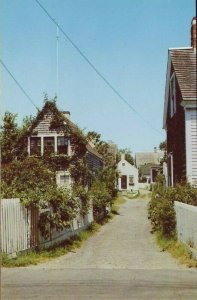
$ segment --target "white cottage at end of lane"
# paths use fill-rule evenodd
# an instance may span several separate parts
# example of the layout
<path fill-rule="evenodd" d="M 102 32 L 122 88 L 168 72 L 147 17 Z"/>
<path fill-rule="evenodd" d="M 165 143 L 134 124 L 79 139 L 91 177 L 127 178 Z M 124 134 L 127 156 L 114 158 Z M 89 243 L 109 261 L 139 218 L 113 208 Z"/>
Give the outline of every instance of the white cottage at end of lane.
<path fill-rule="evenodd" d="M 123 191 L 121 190 L 126 191 L 137 190 L 139 189 L 138 182 L 138 169 L 134 166 L 129 163 L 125 158 L 125 154 L 122 153 L 121 155 L 121 159 L 119 162 L 117 166 L 117 170 L 119 174 L 118 183 L 118 190 Z"/>

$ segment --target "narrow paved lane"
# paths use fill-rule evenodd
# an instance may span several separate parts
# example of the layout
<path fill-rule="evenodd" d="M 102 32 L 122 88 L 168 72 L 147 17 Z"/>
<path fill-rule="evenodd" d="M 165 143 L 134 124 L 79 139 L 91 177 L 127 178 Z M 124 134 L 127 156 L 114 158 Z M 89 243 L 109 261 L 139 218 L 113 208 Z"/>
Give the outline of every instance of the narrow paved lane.
<path fill-rule="evenodd" d="M 150 225 L 147 216 L 147 200 L 129 200 L 120 207 L 120 215 L 118 215 L 110 222 L 101 228 L 99 232 L 85 243 L 83 247 L 65 256 L 41 265 L 34 267 L 35 268 L 78 268 L 87 268 L 120 269 L 178 269 L 182 268 L 167 252 L 161 252 L 155 243 L 154 236 L 150 234 Z"/>
<path fill-rule="evenodd" d="M 153 300 L 186 299 L 197 300 L 197 270 L 191 270 L 179 265 L 167 252 L 161 252 L 155 243 L 154 238 L 150 233 L 150 225 L 147 219 L 147 200 L 129 200 L 121 206 L 120 214 L 100 229 L 97 234 L 84 243 L 83 247 L 72 253 L 46 263 L 25 268 L 13 269 L 4 269 L 2 273 L 2 300 L 48 299 L 83 300 L 134 299 L 138 300 L 149 299 Z"/>

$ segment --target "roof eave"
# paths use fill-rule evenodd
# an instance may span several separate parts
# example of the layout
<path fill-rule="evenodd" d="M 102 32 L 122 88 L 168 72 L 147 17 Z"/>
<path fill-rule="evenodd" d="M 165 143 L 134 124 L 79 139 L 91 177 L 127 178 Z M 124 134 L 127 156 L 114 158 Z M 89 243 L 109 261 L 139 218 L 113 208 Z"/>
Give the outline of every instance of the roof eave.
<path fill-rule="evenodd" d="M 181 106 L 185 108 L 195 108 L 196 110 L 197 106 L 197 98 L 183 98 L 183 101 L 181 102 Z"/>
<path fill-rule="evenodd" d="M 166 129 L 167 111 L 168 106 L 169 90 L 170 74 L 171 70 L 171 66 L 172 62 L 171 60 L 169 48 L 168 53 L 168 61 L 166 75 L 166 82 L 165 89 L 164 106 L 163 123 L 163 129 Z"/>

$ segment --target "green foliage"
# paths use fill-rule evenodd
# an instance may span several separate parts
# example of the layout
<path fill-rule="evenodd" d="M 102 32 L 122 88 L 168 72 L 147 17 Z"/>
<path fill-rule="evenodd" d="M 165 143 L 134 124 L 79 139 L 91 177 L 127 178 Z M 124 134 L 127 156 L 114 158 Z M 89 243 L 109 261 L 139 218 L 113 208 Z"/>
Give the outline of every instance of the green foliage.
<path fill-rule="evenodd" d="M 109 144 L 106 142 L 100 139 L 101 135 L 97 133 L 93 131 L 94 132 L 88 132 L 87 135 L 87 140 L 92 142 L 95 146 L 95 147 L 99 154 L 101 154 L 103 159 L 104 165 L 102 169 L 97 172 L 96 171 L 95 178 L 94 177 L 93 180 L 100 181 L 105 183 L 105 187 L 107 190 L 111 198 L 117 197 L 116 182 L 118 176 L 116 168 L 116 159 L 112 153 L 110 153 Z"/>
<path fill-rule="evenodd" d="M 167 142 L 165 141 L 161 142 L 159 145 L 159 149 L 162 151 L 166 151 L 167 149 Z"/>
<path fill-rule="evenodd" d="M 88 142 L 92 142 L 94 145 L 98 145 L 100 142 L 101 135 L 94 131 L 91 131 L 87 133 L 86 137 Z"/>
<path fill-rule="evenodd" d="M 156 237 L 158 245 L 162 248 L 162 251 L 168 251 L 173 257 L 177 258 L 180 263 L 182 264 L 186 264 L 189 268 L 193 267 L 196 268 L 197 266 L 197 261 L 193 258 L 192 253 L 191 253 L 186 245 L 178 241 L 177 240 L 177 239 L 173 237 L 171 238 L 167 237 L 169 238 L 164 237 L 160 232 L 157 232 Z"/>
<path fill-rule="evenodd" d="M 79 185 L 74 184 L 76 185 L 73 186 L 73 195 L 74 199 L 75 197 L 79 199 L 80 203 L 80 214 L 83 216 L 87 214 L 90 208 L 91 195 L 90 191 L 87 190 L 89 189 L 84 189 L 84 187 Z"/>
<path fill-rule="evenodd" d="M 36 191 L 38 188 L 42 193 L 47 190 L 48 186 L 55 186 L 55 173 L 48 169 L 42 160 L 37 159 L 28 157 L 22 161 L 15 160 L 9 164 L 5 165 L 2 169 L 1 177 L 2 181 L 2 189 L 1 191 L 4 198 L 18 197 L 22 195 L 27 194 L 31 191 Z"/>
<path fill-rule="evenodd" d="M 177 201 L 192 205 L 197 206 L 197 188 L 193 186 L 188 183 L 180 183 L 182 184 L 177 184 L 174 189 L 174 201 Z"/>
<path fill-rule="evenodd" d="M 1 134 L 2 154 L 2 197 L 7 198 L 20 198 L 22 203 L 27 207 L 33 206 L 39 209 L 39 227 L 43 236 L 48 237 L 51 229 L 61 230 L 69 226 L 79 210 L 83 216 L 88 212 L 90 204 L 90 197 L 94 198 L 94 210 L 98 212 L 104 212 L 107 206 L 116 193 L 115 189 L 116 171 L 115 160 L 109 152 L 107 143 L 100 140 L 100 135 L 94 132 L 90 132 L 87 136 L 75 125 L 69 120 L 65 118 L 61 112 L 56 108 L 56 99 L 49 100 L 46 94 L 44 108 L 38 112 L 36 118 L 28 117 L 24 118 L 22 125 L 19 128 L 16 122 L 16 116 L 8 112 L 4 116 Z M 27 139 L 31 134 L 36 135 L 35 128 L 48 111 L 51 115 L 50 130 L 61 133 L 65 137 L 70 139 L 72 150 L 72 156 L 58 155 L 54 155 L 54 153 L 46 153 L 42 156 L 28 157 L 27 150 Z M 87 142 L 93 139 L 96 144 L 96 148 L 99 153 L 103 155 L 104 163 L 104 169 L 96 172 L 88 167 L 86 160 Z M 74 182 L 73 191 L 56 187 L 56 171 L 64 169 L 69 171 Z M 91 193 L 86 190 L 87 183 L 93 182 Z M 99 182 L 99 180 L 106 183 Z"/>
<path fill-rule="evenodd" d="M 164 236 L 174 236 L 175 234 L 175 228 L 176 224 L 174 206 L 173 198 L 171 196 L 173 195 L 171 195 L 173 191 L 170 189 L 166 192 L 163 187 L 161 185 L 158 187 L 154 187 L 154 191 L 152 193 L 152 197 L 148 207 L 148 215 L 151 221 L 153 231 L 161 231 Z"/>
<path fill-rule="evenodd" d="M 71 224 L 71 221 L 76 217 L 79 207 L 79 201 L 67 190 L 63 188 L 51 188 L 43 195 L 46 200 L 50 209 L 49 211 L 44 211 L 43 213 L 41 212 L 39 220 L 39 227 L 44 237 L 48 237 L 49 235 L 49 228 L 53 229 L 54 228 L 59 231 L 62 230 L 67 227 L 69 228 Z"/>
<path fill-rule="evenodd" d="M 153 186 L 152 198 L 148 206 L 148 215 L 151 221 L 153 231 L 159 231 L 165 236 L 171 237 L 175 236 L 175 232 L 176 222 L 174 206 L 174 201 L 182 202 L 193 205 L 197 205 L 197 190 L 189 184 L 178 184 L 174 187 L 165 188 L 161 182 Z"/>
<path fill-rule="evenodd" d="M 106 206 L 110 205 L 112 200 L 112 198 L 107 187 L 105 183 L 98 180 L 96 180 L 93 184 L 90 191 L 92 196 L 93 204 L 93 211 L 95 219 L 98 219 L 100 215 L 105 214 L 106 212 Z"/>
<path fill-rule="evenodd" d="M 18 126 L 16 122 L 16 119 L 17 115 L 9 112 L 6 112 L 3 118 L 3 124 L 1 127 L 0 139 L 1 143 L 1 152 L 2 164 L 5 163 L 5 164 L 11 162 L 15 156 L 15 151 L 19 133 L 18 130 Z"/>
<path fill-rule="evenodd" d="M 160 164 L 161 165 L 163 165 L 164 162 L 167 162 L 167 141 L 166 140 L 162 142 L 159 144 L 159 149 L 162 151 L 164 151 L 164 157 L 161 159 Z"/>
<path fill-rule="evenodd" d="M 121 153 L 124 153 L 125 154 L 125 158 L 127 162 L 128 161 L 131 165 L 134 165 L 134 158 L 133 158 L 131 150 L 128 148 L 123 148 L 125 149 L 121 149 L 118 151 L 117 158 L 117 162 L 119 162 L 121 158 Z"/>

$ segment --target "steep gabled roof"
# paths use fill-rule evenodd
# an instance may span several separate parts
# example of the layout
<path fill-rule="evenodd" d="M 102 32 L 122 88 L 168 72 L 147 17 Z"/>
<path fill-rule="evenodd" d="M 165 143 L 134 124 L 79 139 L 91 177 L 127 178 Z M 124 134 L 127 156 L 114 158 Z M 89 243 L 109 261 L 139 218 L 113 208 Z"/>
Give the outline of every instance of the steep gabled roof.
<path fill-rule="evenodd" d="M 169 89 L 171 69 L 173 66 L 180 90 L 182 95 L 183 101 L 187 102 L 192 101 L 196 101 L 197 97 L 196 91 L 197 87 L 196 76 L 196 49 L 189 47 L 183 48 L 170 48 L 168 51 L 168 61 L 166 77 L 165 96 L 164 108 L 163 123 L 163 127 L 165 130 L 166 126 L 167 114 L 169 95 Z"/>
<path fill-rule="evenodd" d="M 51 101 L 46 101 L 43 107 L 38 113 L 31 127 L 30 132 L 32 132 L 37 126 L 39 122 L 43 119 L 44 115 L 48 113 L 49 112 L 53 113 L 57 113 L 61 118 L 61 120 L 65 121 L 66 124 L 69 125 L 72 130 L 76 130 L 77 132 L 79 129 L 79 127 L 66 117 L 63 112 L 59 111 L 57 107 L 55 102 Z M 102 160 L 102 155 L 99 154 L 97 150 L 92 147 L 88 142 L 86 145 L 86 151 L 90 153 Z M 51 117 L 49 117 L 48 122 L 47 122 L 43 124 L 44 128 L 44 130 L 49 130 L 50 126 Z"/>
<path fill-rule="evenodd" d="M 164 152 L 159 150 L 160 151 L 154 152 L 140 152 L 136 153 L 135 157 L 136 165 L 138 168 L 143 165 L 152 164 L 158 165 L 160 164 L 160 160 L 163 158 L 164 154 Z"/>
<path fill-rule="evenodd" d="M 86 148 L 88 152 L 96 156 L 102 160 L 102 155 L 100 155 L 96 149 L 92 147 L 89 143 L 87 143 Z"/>
<path fill-rule="evenodd" d="M 171 58 L 172 63 L 177 79 L 183 99 L 185 100 L 192 99 L 196 99 L 196 54 L 193 48 L 190 48 L 186 49 L 169 49 L 169 54 Z"/>

